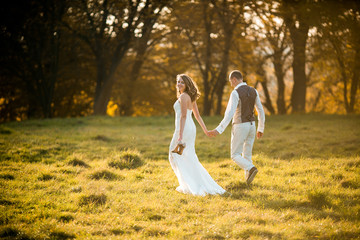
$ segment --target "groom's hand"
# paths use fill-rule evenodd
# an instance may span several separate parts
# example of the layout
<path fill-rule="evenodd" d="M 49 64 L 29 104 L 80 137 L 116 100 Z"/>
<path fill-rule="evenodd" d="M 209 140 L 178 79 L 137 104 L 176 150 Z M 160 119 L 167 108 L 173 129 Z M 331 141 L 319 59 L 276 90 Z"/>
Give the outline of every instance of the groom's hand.
<path fill-rule="evenodd" d="M 263 133 L 261 132 L 257 132 L 257 139 L 260 139 L 263 135 Z"/>

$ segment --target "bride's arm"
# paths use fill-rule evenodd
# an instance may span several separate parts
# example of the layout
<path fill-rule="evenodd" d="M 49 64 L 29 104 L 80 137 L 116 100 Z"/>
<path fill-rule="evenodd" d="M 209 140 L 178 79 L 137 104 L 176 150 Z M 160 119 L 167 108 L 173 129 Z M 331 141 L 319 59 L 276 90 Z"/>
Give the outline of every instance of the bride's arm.
<path fill-rule="evenodd" d="M 179 135 L 178 142 L 181 142 L 182 141 L 184 128 L 187 114 L 187 107 L 189 103 L 190 100 L 191 102 L 190 96 L 187 94 L 183 94 L 185 93 L 181 94 L 179 100 L 181 108 L 180 126 L 180 131 Z"/>
<path fill-rule="evenodd" d="M 196 101 L 194 101 L 192 105 L 193 107 L 193 112 L 196 119 L 200 125 L 206 135 L 208 135 L 208 131 L 204 122 L 203 121 L 203 120 L 199 112 Z"/>

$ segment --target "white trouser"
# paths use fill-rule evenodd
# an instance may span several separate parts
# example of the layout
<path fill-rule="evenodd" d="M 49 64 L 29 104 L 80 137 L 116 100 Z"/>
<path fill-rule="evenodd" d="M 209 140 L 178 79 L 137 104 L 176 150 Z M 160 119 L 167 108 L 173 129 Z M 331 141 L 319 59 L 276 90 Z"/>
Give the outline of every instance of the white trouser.
<path fill-rule="evenodd" d="M 252 151 L 254 140 L 255 140 L 256 130 L 255 121 L 251 122 L 247 122 L 238 124 L 233 124 L 232 128 L 231 141 L 231 156 L 232 160 L 236 162 L 240 167 L 246 171 L 248 171 L 254 166 L 252 162 Z"/>

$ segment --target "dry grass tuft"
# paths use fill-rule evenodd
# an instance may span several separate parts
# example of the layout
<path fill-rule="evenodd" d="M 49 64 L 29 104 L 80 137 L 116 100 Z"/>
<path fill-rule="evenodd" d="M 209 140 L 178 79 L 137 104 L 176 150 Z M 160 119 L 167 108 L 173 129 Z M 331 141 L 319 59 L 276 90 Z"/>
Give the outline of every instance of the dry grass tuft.
<path fill-rule="evenodd" d="M 93 173 L 89 176 L 91 180 L 92 179 L 97 180 L 103 179 L 108 180 L 116 180 L 123 179 L 123 177 L 118 176 L 118 175 L 107 170 L 100 170 Z"/>
<path fill-rule="evenodd" d="M 50 174 L 44 173 L 42 173 L 38 178 L 39 181 L 47 181 L 51 180 L 56 179 L 56 176 Z"/>
<path fill-rule="evenodd" d="M 82 160 L 79 159 L 75 157 L 71 158 L 68 162 L 68 165 L 74 166 L 78 166 L 82 167 L 89 168 L 90 166 Z"/>
<path fill-rule="evenodd" d="M 80 198 L 79 205 L 81 206 L 94 205 L 98 206 L 99 205 L 104 205 L 106 203 L 107 197 L 105 194 L 93 194 L 89 195 L 85 195 Z"/>
<path fill-rule="evenodd" d="M 117 168 L 120 169 L 135 169 L 145 164 L 144 163 L 144 162 L 141 155 L 138 151 L 134 150 L 127 150 L 120 153 L 120 154 L 115 156 L 115 159 L 113 159 L 107 164 L 111 167 Z"/>

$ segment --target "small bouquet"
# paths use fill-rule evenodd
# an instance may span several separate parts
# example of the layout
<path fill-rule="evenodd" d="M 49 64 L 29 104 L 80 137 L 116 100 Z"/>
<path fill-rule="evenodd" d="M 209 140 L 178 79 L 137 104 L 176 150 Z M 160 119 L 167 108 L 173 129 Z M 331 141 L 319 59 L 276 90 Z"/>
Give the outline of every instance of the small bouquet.
<path fill-rule="evenodd" d="M 181 142 L 179 142 L 175 148 L 176 149 L 172 150 L 172 153 L 176 153 L 180 155 L 182 155 L 183 151 L 186 146 L 186 144 Z"/>

